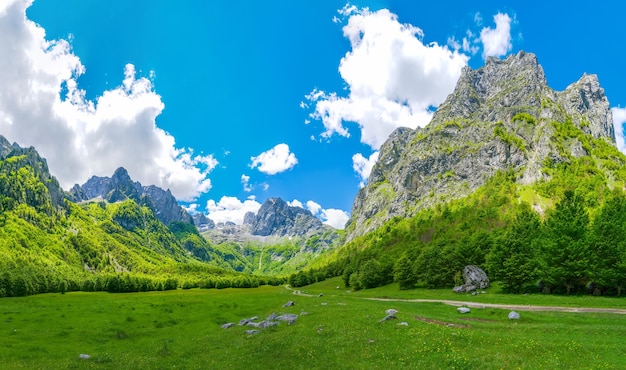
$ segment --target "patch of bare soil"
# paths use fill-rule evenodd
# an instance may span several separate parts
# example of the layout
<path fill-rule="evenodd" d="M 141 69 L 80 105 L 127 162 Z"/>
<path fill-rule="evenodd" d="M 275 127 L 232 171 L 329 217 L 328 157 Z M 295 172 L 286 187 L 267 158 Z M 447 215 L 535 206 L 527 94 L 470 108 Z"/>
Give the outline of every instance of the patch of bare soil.
<path fill-rule="evenodd" d="M 471 328 L 471 326 L 467 324 L 460 324 L 448 322 L 440 321 L 441 320 L 431 319 L 427 318 L 418 316 L 414 316 L 414 319 L 431 324 L 448 327 L 463 328 Z"/>

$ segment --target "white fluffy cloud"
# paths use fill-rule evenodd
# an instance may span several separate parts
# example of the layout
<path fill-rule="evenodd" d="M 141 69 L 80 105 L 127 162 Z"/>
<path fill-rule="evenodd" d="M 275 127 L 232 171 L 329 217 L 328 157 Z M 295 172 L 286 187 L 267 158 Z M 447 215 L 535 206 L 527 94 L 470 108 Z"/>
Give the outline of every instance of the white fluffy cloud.
<path fill-rule="evenodd" d="M 626 124 L 626 108 L 616 107 L 611 109 L 612 111 L 614 127 L 616 143 L 618 148 L 621 152 L 626 154 L 626 145 L 624 135 L 624 124 Z"/>
<path fill-rule="evenodd" d="M 239 225 L 243 224 L 244 215 L 248 212 L 252 212 L 256 214 L 261 206 L 260 203 L 253 199 L 248 199 L 242 202 L 238 198 L 234 197 L 224 196 L 217 203 L 213 200 L 208 200 L 206 207 L 208 213 L 207 217 L 214 221 L 216 223 L 229 221 Z"/>
<path fill-rule="evenodd" d="M 337 229 L 344 229 L 345 225 L 349 218 L 349 215 L 345 211 L 337 209 L 322 209 L 320 217 L 323 223 L 327 224 Z"/>
<path fill-rule="evenodd" d="M 290 152 L 290 148 L 287 144 L 281 143 L 269 150 L 255 157 L 251 157 L 252 162 L 250 166 L 252 168 L 258 168 L 259 171 L 269 175 L 272 175 L 283 172 L 295 166 L 298 162 L 298 161 L 294 153 Z"/>
<path fill-rule="evenodd" d="M 480 39 L 483 45 L 483 58 L 486 58 L 490 56 L 500 57 L 505 55 L 512 49 L 511 36 L 511 19 L 508 14 L 497 13 L 494 17 L 494 21 L 496 25 L 496 29 L 486 27 L 481 30 Z"/>
<path fill-rule="evenodd" d="M 318 215 L 318 214 L 322 208 L 319 204 L 311 200 L 310 200 L 306 202 L 307 209 L 314 215 Z"/>
<path fill-rule="evenodd" d="M 251 177 L 244 174 L 242 174 L 241 178 L 241 182 L 243 186 L 243 190 L 246 192 L 250 192 L 253 190 L 253 186 L 249 184 L 250 178 Z"/>
<path fill-rule="evenodd" d="M 32 0 L 3 0 L 0 9 L 0 110 L 0 134 L 23 146 L 34 146 L 47 159 L 51 171 L 66 189 L 76 183 L 82 183 L 93 175 L 110 176 L 118 166 L 124 166 L 135 180 L 169 189 L 178 199 L 191 200 L 212 187 L 207 174 L 218 164 L 212 156 L 194 155 L 193 150 L 176 148 L 174 137 L 156 126 L 156 119 L 165 107 L 161 97 L 155 93 L 150 79 L 136 77 L 134 65 L 126 65 L 121 85 L 105 92 L 94 101 L 87 100 L 85 91 L 80 89 L 76 81 L 85 70 L 78 56 L 74 55 L 68 42 L 64 40 L 46 41 L 45 30 L 26 18 L 26 10 L 31 4 Z"/>
<path fill-rule="evenodd" d="M 366 184 L 372 169 L 374 165 L 378 159 L 379 155 L 378 151 L 371 153 L 370 158 L 366 158 L 360 153 L 356 153 L 352 158 L 354 171 L 358 174 L 361 180 L 359 186 L 362 187 Z"/>
<path fill-rule="evenodd" d="M 299 200 L 295 199 L 294 200 L 290 202 L 288 200 L 287 204 L 292 207 L 297 207 L 305 209 L 302 203 Z"/>
<path fill-rule="evenodd" d="M 467 64 L 468 56 L 435 43 L 425 45 L 422 40 L 423 31 L 409 24 L 400 24 L 396 15 L 385 9 L 373 12 L 366 8 L 360 9 L 353 6 L 347 6 L 338 13 L 349 19 L 342 32 L 350 41 L 352 50 L 341 59 L 339 70 L 341 76 L 347 84 L 349 93 L 347 97 L 315 89 L 306 96 L 313 111 L 310 117 L 322 121 L 326 131 L 321 136 L 327 138 L 335 134 L 348 137 L 350 133 L 343 122 L 356 122 L 361 130 L 361 141 L 377 149 L 395 128 L 404 126 L 413 128 L 426 125 L 432 117 L 432 107 L 440 104 L 453 89 L 462 69 Z"/>

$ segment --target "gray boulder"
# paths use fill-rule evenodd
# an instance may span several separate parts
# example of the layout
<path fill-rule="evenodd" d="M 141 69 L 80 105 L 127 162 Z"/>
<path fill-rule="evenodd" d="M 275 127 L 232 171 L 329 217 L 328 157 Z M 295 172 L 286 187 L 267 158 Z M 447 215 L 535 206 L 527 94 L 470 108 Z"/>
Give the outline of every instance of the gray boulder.
<path fill-rule="evenodd" d="M 287 322 L 289 325 L 294 324 L 298 317 L 298 315 L 294 314 L 282 314 L 284 315 L 277 316 L 275 320 Z"/>
<path fill-rule="evenodd" d="M 457 311 L 462 314 L 469 313 L 471 312 L 470 308 L 466 307 L 461 307 L 457 308 Z"/>
<path fill-rule="evenodd" d="M 221 325 L 221 328 L 226 329 L 227 329 L 235 325 L 235 324 L 231 322 L 229 323 L 228 323 Z"/>
<path fill-rule="evenodd" d="M 289 301 L 282 306 L 283 307 L 290 307 L 295 305 L 296 304 L 292 301 Z"/>
<path fill-rule="evenodd" d="M 490 284 L 489 279 L 486 273 L 480 267 L 473 265 L 467 265 L 463 270 L 464 284 L 453 288 L 453 292 L 458 293 L 467 293 L 474 292 L 478 289 L 484 289 L 488 288 Z"/>
<path fill-rule="evenodd" d="M 465 280 L 465 285 L 475 285 L 474 291 L 476 289 L 484 289 L 488 288 L 490 284 L 489 279 L 486 273 L 482 269 L 475 265 L 469 265 L 464 268 L 463 272 L 463 276 Z"/>
<path fill-rule="evenodd" d="M 254 317 L 242 319 L 238 324 L 240 326 L 244 326 L 251 322 L 253 322 L 259 318 L 256 316 L 254 316 Z"/>
<path fill-rule="evenodd" d="M 260 332 L 259 330 L 247 330 L 244 332 L 248 335 L 252 335 L 256 334 Z"/>
<path fill-rule="evenodd" d="M 518 320 L 520 319 L 520 315 L 516 311 L 512 311 L 508 314 L 508 318 L 512 320 Z"/>

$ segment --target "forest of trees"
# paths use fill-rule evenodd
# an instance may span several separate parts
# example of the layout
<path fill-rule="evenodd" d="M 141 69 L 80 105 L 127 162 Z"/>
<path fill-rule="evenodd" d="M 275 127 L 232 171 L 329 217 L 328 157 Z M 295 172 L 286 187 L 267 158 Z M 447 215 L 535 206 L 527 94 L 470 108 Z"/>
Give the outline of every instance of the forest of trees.
<path fill-rule="evenodd" d="M 610 190 L 602 186 L 592 186 L 599 180 L 589 175 L 585 181 L 570 182 L 571 178 L 563 176 L 563 184 L 551 184 L 550 190 L 559 194 L 545 194 L 560 200 L 541 215 L 520 197 L 520 190 L 514 181 L 514 173 L 500 173 L 470 197 L 425 211 L 410 219 L 394 219 L 376 231 L 354 240 L 310 270 L 293 274 L 289 279 L 290 285 L 299 286 L 341 275 L 345 285 L 354 289 L 370 288 L 397 282 L 401 289 L 409 289 L 415 286 L 443 288 L 462 284 L 462 271 L 464 266 L 471 264 L 482 266 L 493 281 L 497 281 L 504 292 L 517 293 L 536 292 L 566 294 L 623 295 L 626 284 L 626 196 L 621 189 Z M 533 189 L 545 192 L 546 184 L 539 184 Z"/>

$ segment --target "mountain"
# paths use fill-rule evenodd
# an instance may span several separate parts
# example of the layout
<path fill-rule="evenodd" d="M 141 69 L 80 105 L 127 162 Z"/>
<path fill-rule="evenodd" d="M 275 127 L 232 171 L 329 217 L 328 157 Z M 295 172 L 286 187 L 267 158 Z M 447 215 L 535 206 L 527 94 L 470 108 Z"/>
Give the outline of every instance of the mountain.
<path fill-rule="evenodd" d="M 482 69 L 464 69 L 455 89 L 434 114 L 432 121 L 425 127 L 414 130 L 403 128 L 396 130 L 381 147 L 378 161 L 373 168 L 366 186 L 360 190 L 354 202 L 352 216 L 346 228 L 346 243 L 313 262 L 308 268 L 290 276 L 290 285 L 299 286 L 319 280 L 319 276 L 342 276 L 344 284 L 353 289 L 370 288 L 397 282 L 402 290 L 418 286 L 438 288 L 462 285 L 464 266 L 480 266 L 503 291 L 515 293 L 536 292 L 570 294 L 621 295 L 626 289 L 626 156 L 617 149 L 609 104 L 596 76 L 586 74 L 562 91 L 556 92 L 547 85 L 544 73 L 533 54 L 521 52 L 501 60 L 490 58 Z"/>
<path fill-rule="evenodd" d="M 114 173 L 111 178 L 94 176 L 81 186 L 77 184 L 69 191 L 70 197 L 73 201 L 86 201 L 98 198 L 111 202 L 120 201 L 126 199 L 131 199 L 138 203 L 147 205 L 154 210 L 157 218 L 166 225 L 176 222 L 194 223 L 192 216 L 188 214 L 186 210 L 179 206 L 177 200 L 171 193 L 169 189 L 167 191 L 153 185 L 147 186 L 143 186 L 138 182 L 134 182 L 124 168 L 120 167 Z"/>
<path fill-rule="evenodd" d="M 251 225 L 251 232 L 253 235 L 266 236 L 303 236 L 323 231 L 333 229 L 325 225 L 309 211 L 300 207 L 290 206 L 280 198 L 271 198 L 266 200 L 257 213 L 253 221 L 248 214 L 248 221 Z"/>
<path fill-rule="evenodd" d="M 23 148 L 15 143 L 10 144 L 6 138 L 0 135 L 0 159 L 2 163 L 0 169 L 1 174 L 0 179 L 0 197 L 2 201 L 0 210 L 13 209 L 22 203 L 33 206 L 49 215 L 56 209 L 63 207 L 66 195 L 59 183 L 49 172 L 46 160 L 40 156 L 33 147 Z"/>
<path fill-rule="evenodd" d="M 554 91 L 547 84 L 544 73 L 535 55 L 522 51 L 503 60 L 488 58 L 484 67 L 475 70 L 465 67 L 454 91 L 436 111 L 431 122 L 426 127 L 416 129 L 400 128 L 393 132 L 381 147 L 379 158 L 372 170 L 366 186 L 359 191 L 353 203 L 352 216 L 346 227 L 348 241 L 374 230 L 395 217 L 410 217 L 425 209 L 470 195 L 499 171 L 513 169 L 518 184 L 531 184 L 551 179 L 545 164 L 553 166 L 592 154 L 591 139 L 599 139 L 614 146 L 615 140 L 611 113 L 608 101 L 595 75 L 585 75 L 561 92 Z"/>
<path fill-rule="evenodd" d="M 330 251 L 339 246 L 342 240 L 340 232 L 329 226 L 324 224 L 309 211 L 299 207 L 290 206 L 280 198 L 270 198 L 265 201 L 256 214 L 251 212 L 246 214 L 242 225 L 219 223 L 213 228 L 203 230 L 202 235 L 206 238 L 217 248 L 239 252 L 245 260 L 243 267 L 246 271 L 265 274 L 285 274 L 301 269 L 314 259 Z"/>

